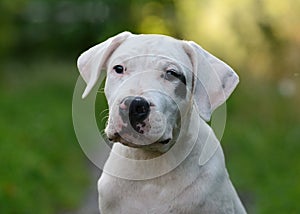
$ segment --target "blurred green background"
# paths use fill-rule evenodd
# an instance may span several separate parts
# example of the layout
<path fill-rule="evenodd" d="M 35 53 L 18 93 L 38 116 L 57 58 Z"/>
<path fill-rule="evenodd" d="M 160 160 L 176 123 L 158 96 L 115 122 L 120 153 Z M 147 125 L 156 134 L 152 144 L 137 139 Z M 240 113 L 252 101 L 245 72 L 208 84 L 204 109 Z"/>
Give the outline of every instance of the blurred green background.
<path fill-rule="evenodd" d="M 124 30 L 128 30 L 134 33 L 161 33 L 188 40 L 193 40 L 232 66 L 240 76 L 241 81 L 237 89 L 227 103 L 228 114 L 227 124 L 222 141 L 230 176 L 250 213 L 300 213 L 300 89 L 300 0 L 208 0 L 89 0 L 1 0 L 0 5 L 0 159 L 0 213 L 62 213 L 67 211 L 71 213 L 79 207 L 84 198 L 90 175 L 87 165 L 88 161 L 81 150 L 73 130 L 71 112 L 72 93 L 78 75 L 76 60 L 80 53 L 97 43 Z"/>

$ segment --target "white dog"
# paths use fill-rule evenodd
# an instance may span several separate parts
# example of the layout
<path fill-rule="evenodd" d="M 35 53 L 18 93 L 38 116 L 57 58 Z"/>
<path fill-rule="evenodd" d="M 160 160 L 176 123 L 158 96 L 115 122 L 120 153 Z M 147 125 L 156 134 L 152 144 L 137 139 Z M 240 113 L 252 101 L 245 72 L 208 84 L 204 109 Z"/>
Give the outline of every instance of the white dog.
<path fill-rule="evenodd" d="M 230 67 L 204 50 L 194 42 L 183 41 L 161 35 L 135 35 L 128 32 L 123 32 L 93 47 L 82 54 L 78 60 L 78 68 L 87 85 L 83 97 L 87 96 L 96 83 L 103 68 L 107 71 L 105 91 L 109 107 L 109 119 L 105 131 L 110 141 L 114 142 L 112 151 L 106 163 L 98 183 L 100 213 L 105 214 L 131 214 L 154 213 L 159 214 L 174 213 L 179 214 L 218 213 L 246 213 L 244 208 L 229 178 L 225 165 L 223 152 L 211 128 L 207 124 L 213 111 L 227 99 L 238 83 L 238 76 Z"/>

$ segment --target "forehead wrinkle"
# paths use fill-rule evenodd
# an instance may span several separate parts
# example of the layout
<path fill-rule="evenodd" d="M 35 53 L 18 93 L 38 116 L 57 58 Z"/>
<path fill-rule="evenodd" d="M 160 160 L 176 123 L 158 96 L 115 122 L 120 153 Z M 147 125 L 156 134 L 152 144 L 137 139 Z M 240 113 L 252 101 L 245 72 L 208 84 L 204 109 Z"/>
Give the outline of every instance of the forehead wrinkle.
<path fill-rule="evenodd" d="M 145 57 L 151 57 L 160 59 L 164 59 L 168 65 L 172 65 L 173 64 L 177 66 L 189 69 L 189 65 L 186 65 L 186 64 L 171 57 L 163 55 L 151 54 L 140 54 L 138 55 L 131 56 L 127 55 L 122 55 L 115 58 L 112 57 L 109 62 L 109 64 L 111 64 L 115 62 L 118 63 L 126 62 L 131 60 L 140 58 Z"/>

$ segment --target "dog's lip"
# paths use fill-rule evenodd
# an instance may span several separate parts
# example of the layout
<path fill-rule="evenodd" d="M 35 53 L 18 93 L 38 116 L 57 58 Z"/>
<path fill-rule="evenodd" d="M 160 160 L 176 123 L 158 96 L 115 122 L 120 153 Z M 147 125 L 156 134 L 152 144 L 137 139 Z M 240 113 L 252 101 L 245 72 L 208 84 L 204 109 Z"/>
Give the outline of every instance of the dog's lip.
<path fill-rule="evenodd" d="M 171 141 L 171 138 L 168 138 L 168 139 L 156 142 L 162 144 L 164 145 L 167 144 Z"/>
<path fill-rule="evenodd" d="M 107 139 L 111 142 L 114 143 L 120 143 L 124 145 L 129 147 L 138 148 L 142 147 L 142 145 L 138 145 L 128 141 L 123 138 L 118 134 L 120 133 L 115 133 L 113 137 Z"/>
<path fill-rule="evenodd" d="M 123 138 L 117 133 L 115 133 L 113 138 L 108 138 L 112 143 L 116 143 L 118 142 L 124 145 L 135 148 L 140 148 L 150 146 L 156 144 L 166 145 L 167 144 L 171 141 L 171 138 L 166 139 L 162 139 L 152 143 L 148 145 L 140 145 L 130 142 L 129 142 Z"/>

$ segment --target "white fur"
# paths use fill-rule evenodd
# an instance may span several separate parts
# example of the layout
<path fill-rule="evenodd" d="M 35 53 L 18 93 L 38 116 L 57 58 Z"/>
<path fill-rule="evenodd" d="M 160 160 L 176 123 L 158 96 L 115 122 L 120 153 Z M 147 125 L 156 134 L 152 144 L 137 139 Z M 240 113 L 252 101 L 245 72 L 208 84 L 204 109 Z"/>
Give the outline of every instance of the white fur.
<path fill-rule="evenodd" d="M 100 44 L 85 52 L 78 60 L 79 71 L 88 85 L 83 97 L 87 96 L 89 92 L 94 86 L 102 70 L 107 69 L 105 93 L 108 100 L 110 113 L 106 132 L 109 137 L 126 126 L 120 118 L 118 111 L 121 99 L 128 96 L 142 96 L 154 103 L 147 124 L 151 127 L 145 134 L 145 140 L 141 142 L 128 133 L 126 140 L 138 144 L 142 148 L 131 148 L 118 143 L 114 144 L 111 154 L 106 163 L 101 177 L 98 182 L 99 198 L 99 206 L 102 214 L 119 213 L 129 214 L 152 213 L 160 214 L 169 213 L 246 213 L 232 184 L 227 173 L 222 149 L 211 128 L 206 124 L 205 120 L 209 120 L 212 112 L 227 99 L 238 83 L 238 77 L 230 67 L 204 50 L 195 43 L 176 40 L 170 37 L 159 35 L 134 35 L 128 32 L 124 32 Z M 178 97 L 174 90 L 179 81 L 169 82 L 160 77 L 163 73 L 163 67 L 170 62 L 176 65 L 185 75 L 187 92 L 185 97 Z M 113 65 L 124 63 L 129 69 L 124 75 L 116 75 L 113 71 Z M 172 142 L 167 145 L 156 144 L 152 147 L 152 143 L 167 138 L 172 138 Z M 209 152 L 206 145 L 217 145 L 210 156 L 202 152 Z M 180 115 L 181 121 L 181 133 L 177 136 L 178 128 L 177 119 Z M 173 170 L 164 172 L 171 165 L 176 165 Z M 203 157 L 209 157 L 203 161 Z M 183 160 L 177 163 L 178 159 Z M 194 74 L 198 78 L 193 78 Z"/>

